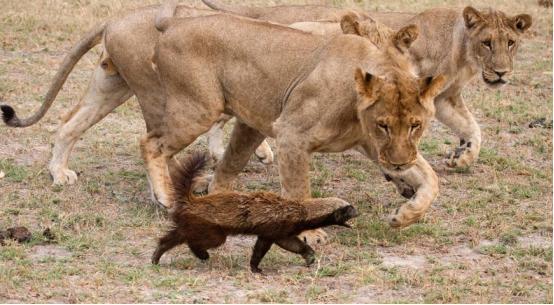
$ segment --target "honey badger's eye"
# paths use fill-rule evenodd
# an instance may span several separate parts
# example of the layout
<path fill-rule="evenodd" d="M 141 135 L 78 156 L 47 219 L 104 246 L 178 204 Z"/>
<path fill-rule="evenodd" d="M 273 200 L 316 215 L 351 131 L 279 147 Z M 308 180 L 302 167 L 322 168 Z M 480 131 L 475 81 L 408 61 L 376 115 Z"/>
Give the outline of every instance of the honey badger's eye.
<path fill-rule="evenodd" d="M 486 48 L 491 49 L 491 40 L 484 40 L 486 41 L 482 41 L 482 43 Z"/>
<path fill-rule="evenodd" d="M 509 40 L 508 42 L 508 46 L 511 47 L 515 44 L 515 41 L 513 40 Z"/>

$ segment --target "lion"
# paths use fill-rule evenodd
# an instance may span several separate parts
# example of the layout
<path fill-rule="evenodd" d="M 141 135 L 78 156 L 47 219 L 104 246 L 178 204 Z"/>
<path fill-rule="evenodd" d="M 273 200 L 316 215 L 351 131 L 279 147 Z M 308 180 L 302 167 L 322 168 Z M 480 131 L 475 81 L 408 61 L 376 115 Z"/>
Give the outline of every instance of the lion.
<path fill-rule="evenodd" d="M 94 71 L 87 90 L 82 99 L 69 111 L 61 116 L 62 125 L 57 132 L 48 169 L 55 185 L 72 184 L 78 180 L 76 172 L 68 168 L 69 157 L 75 144 L 87 130 L 134 95 L 137 97 L 148 131 L 161 124 L 162 120 L 161 113 L 164 108 L 162 94 L 156 73 L 150 68 L 150 60 L 158 33 L 153 25 L 158 6 L 151 6 L 136 10 L 122 17 L 103 22 L 82 37 L 67 54 L 50 87 L 39 110 L 28 118 L 19 119 L 13 108 L 7 105 L 1 105 L 2 117 L 7 126 L 16 127 L 26 127 L 35 124 L 47 113 L 70 73 L 81 57 L 98 44 L 102 44 L 102 55 Z M 217 161 L 223 156 L 223 133 L 221 129 L 230 116 L 223 116 L 208 133 L 208 145 L 212 154 Z M 178 6 L 176 14 L 181 17 L 194 17 L 219 13 L 210 10 L 200 9 L 183 6 Z M 263 164 L 270 164 L 273 160 L 273 154 L 269 145 L 264 140 L 255 154 Z M 117 33 L 106 38 L 108 32 Z M 105 51 L 108 46 L 112 53 Z"/>
<path fill-rule="evenodd" d="M 81 38 L 67 54 L 54 78 L 39 110 L 28 118 L 22 119 L 18 118 L 13 108 L 7 105 L 1 105 L 2 117 L 7 126 L 16 127 L 28 127 L 40 121 L 50 108 L 75 65 L 85 54 L 98 44 L 102 44 L 102 54 L 94 71 L 86 91 L 80 101 L 69 111 L 61 116 L 62 126 L 58 129 L 52 151 L 52 156 L 48 166 L 49 172 L 55 185 L 72 184 L 78 180 L 77 173 L 68 167 L 69 159 L 75 144 L 90 127 L 97 123 L 118 107 L 135 95 L 139 103 L 148 131 L 160 125 L 162 121 L 161 114 L 164 107 L 164 102 L 157 77 L 151 67 L 150 60 L 158 33 L 154 26 L 158 6 L 149 6 L 132 11 L 128 14 L 100 23 Z M 224 152 L 222 127 L 232 117 L 224 115 L 220 118 L 208 133 L 208 146 L 215 160 L 220 160 Z M 217 11 L 193 8 L 179 5 L 176 10 L 176 17 L 193 17 L 217 14 Z M 262 163 L 269 164 L 273 162 L 273 154 L 269 145 L 264 140 L 255 153 Z M 260 17 L 259 19 L 288 24 L 280 13 Z M 328 14 L 323 16 L 330 20 L 339 22 L 341 15 L 333 12 L 333 19 Z M 302 16 L 295 16 L 290 22 L 304 21 Z M 105 50 L 110 45 L 111 54 Z M 113 34 L 106 38 L 108 32 Z"/>
<path fill-rule="evenodd" d="M 173 18 L 157 25 L 162 30 L 153 59 L 153 65 L 157 71 L 167 96 L 164 121 L 165 125 L 149 132 L 141 140 L 141 149 L 155 197 L 164 205 L 170 205 L 169 195 L 172 187 L 168 163 L 173 156 L 210 128 L 222 113 L 234 115 L 237 119 L 227 151 L 216 169 L 210 188 L 210 193 L 228 190 L 258 144 L 266 137 L 274 137 L 277 145 L 281 192 L 284 198 L 302 200 L 310 197 L 309 168 L 310 155 L 314 152 L 341 152 L 356 146 L 362 146 L 366 155 L 376 162 L 385 175 L 404 181 L 417 191 L 412 198 L 391 216 L 390 225 L 397 227 L 406 226 L 420 219 L 438 193 L 438 177 L 418 152 L 417 145 L 434 112 L 433 97 L 439 93 L 445 81 L 443 76 L 421 80 L 412 73 L 411 65 L 398 51 L 406 51 L 417 37 L 417 28 L 412 26 L 402 29 L 394 35 L 390 45 L 380 48 L 358 35 L 338 35 L 331 39 L 270 23 L 224 15 L 213 15 L 200 18 Z"/>
<path fill-rule="evenodd" d="M 287 20 L 300 16 L 306 21 L 315 21 L 333 18 L 335 14 L 351 14 L 361 21 L 370 17 L 394 29 L 398 29 L 406 24 L 414 24 L 419 27 L 421 36 L 410 49 L 411 54 L 419 73 L 423 77 L 442 74 L 449 80 L 444 90 L 435 100 L 436 118 L 455 132 L 460 139 L 460 144 L 448 156 L 446 162 L 449 167 L 468 167 L 477 160 L 481 145 L 481 131 L 474 117 L 465 104 L 461 95 L 463 88 L 474 78 L 480 74 L 485 84 L 492 88 L 498 88 L 506 84 L 513 71 L 513 62 L 519 46 L 522 34 L 532 25 L 532 17 L 526 13 L 508 17 L 504 12 L 492 9 L 480 11 L 470 6 L 460 9 L 440 8 L 430 9 L 418 14 L 367 12 L 309 5 L 297 6 L 253 7 L 224 5 L 213 0 L 202 0 L 205 4 L 214 9 L 249 17 L 259 18 L 267 16 Z M 312 23 L 310 24 L 297 24 L 298 27 L 315 33 L 336 33 L 338 25 Z M 357 28 L 363 32 L 363 28 L 352 22 L 352 29 Z"/>
<path fill-rule="evenodd" d="M 159 32 L 154 27 L 158 6 L 150 6 L 135 10 L 120 17 L 111 19 L 99 24 L 81 38 L 67 54 L 46 95 L 43 104 L 37 113 L 28 119 L 16 120 L 20 126 L 29 126 L 39 121 L 49 109 L 68 76 L 80 58 L 99 43 L 102 50 L 100 58 L 90 80 L 88 88 L 80 101 L 62 117 L 62 125 L 57 132 L 50 162 L 48 168 L 55 184 L 73 184 L 77 179 L 77 174 L 68 168 L 69 157 L 74 145 L 84 132 L 134 95 L 137 97 L 148 131 L 158 128 L 163 123 L 163 110 L 165 106 L 164 93 L 150 61 Z M 417 188 L 421 190 L 415 198 L 417 209 L 423 211 L 436 195 L 432 174 L 419 174 L 432 171 L 423 159 L 420 165 L 409 170 L 408 174 L 398 173 L 393 176 L 400 178 L 393 180 L 403 197 L 411 198 Z M 175 16 L 180 17 L 193 17 L 217 14 L 216 11 L 192 8 L 180 5 L 176 9 Z M 13 108 L 2 106 L 4 119 L 14 118 Z M 210 130 L 221 134 L 220 126 L 225 122 L 225 116 Z M 332 18 L 326 17 L 331 21 L 340 21 L 339 15 Z M 304 21 L 302 16 L 297 16 L 294 22 Z M 317 238 L 306 241 L 311 244 L 318 242 Z M 272 21 L 284 21 L 278 15 Z M 215 147 L 223 147 L 216 140 Z M 220 140 L 221 136 L 208 138 Z M 424 187 L 422 181 L 430 181 Z M 262 18 L 273 19 L 268 15 Z M 384 175 L 388 179 L 393 179 L 388 175 Z"/>

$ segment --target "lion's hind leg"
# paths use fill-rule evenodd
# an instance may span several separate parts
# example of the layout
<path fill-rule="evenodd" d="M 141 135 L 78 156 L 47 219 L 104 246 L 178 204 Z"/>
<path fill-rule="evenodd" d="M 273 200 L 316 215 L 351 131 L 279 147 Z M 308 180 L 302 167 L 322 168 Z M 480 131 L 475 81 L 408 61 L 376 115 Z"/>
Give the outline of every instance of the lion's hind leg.
<path fill-rule="evenodd" d="M 167 89 L 168 95 L 165 111 L 164 125 L 151 131 L 141 139 L 141 150 L 148 172 L 148 176 L 155 200 L 161 205 L 168 208 L 173 205 L 170 197 L 172 185 L 168 162 L 177 153 L 192 143 L 199 136 L 207 132 L 218 119 L 223 112 L 224 106 L 224 99 L 220 91 L 215 86 L 208 86 L 210 74 L 203 78 L 199 74 L 197 78 L 192 77 L 187 84 L 188 90 L 184 90 L 176 84 L 166 85 L 171 89 Z M 215 84 L 216 80 L 210 83 Z"/>
<path fill-rule="evenodd" d="M 49 165 L 49 170 L 54 184 L 72 184 L 76 182 L 77 178 L 76 173 L 68 168 L 68 163 L 71 152 L 78 139 L 92 126 L 101 120 L 108 114 L 131 97 L 132 93 L 122 78 L 114 71 L 105 69 L 102 63 L 94 70 L 92 79 L 84 96 L 76 107 L 62 118 L 64 122 L 57 133 L 54 146 L 52 152 L 52 158 Z"/>

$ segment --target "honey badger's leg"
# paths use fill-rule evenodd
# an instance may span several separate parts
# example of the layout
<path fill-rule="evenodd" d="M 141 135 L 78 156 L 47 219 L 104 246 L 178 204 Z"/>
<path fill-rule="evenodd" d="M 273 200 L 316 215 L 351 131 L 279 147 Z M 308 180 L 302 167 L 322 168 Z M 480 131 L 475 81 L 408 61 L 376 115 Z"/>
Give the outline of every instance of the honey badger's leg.
<path fill-rule="evenodd" d="M 254 273 L 261 273 L 262 271 L 258 266 L 262 259 L 272 246 L 273 242 L 272 240 L 268 240 L 261 237 L 258 237 L 258 238 L 253 249 L 253 251 L 250 262 L 251 271 Z"/>
<path fill-rule="evenodd" d="M 221 245 L 225 242 L 227 235 L 220 229 L 218 227 L 202 225 L 195 225 L 194 223 L 190 223 L 190 224 L 187 228 L 187 237 L 188 245 L 191 250 L 195 256 L 202 260 L 209 259 L 209 255 L 207 249 L 215 248 Z"/>
<path fill-rule="evenodd" d="M 127 100 L 132 94 L 126 83 L 118 74 L 109 58 L 102 57 L 100 64 L 95 70 L 87 90 L 80 102 L 69 112 L 62 117 L 63 124 L 56 134 L 55 143 L 52 152 L 52 157 L 48 167 L 54 184 L 72 184 L 76 182 L 77 178 L 76 173 L 68 168 L 68 161 L 74 145 L 81 136 L 92 126 L 101 120 L 108 114 Z"/>
<path fill-rule="evenodd" d="M 152 257 L 152 264 L 157 265 L 162 255 L 169 250 L 185 242 L 185 238 L 181 235 L 177 229 L 169 231 L 164 237 L 162 237 L 159 241 L 157 248 L 154 253 Z"/>
<path fill-rule="evenodd" d="M 471 112 L 467 108 L 462 98 L 461 93 L 458 92 L 446 97 L 440 97 L 435 100 L 436 110 L 436 118 L 454 131 L 460 137 L 460 145 L 448 156 L 447 165 L 453 167 L 460 167 L 469 166 L 477 160 L 480 151 L 481 141 L 481 133 L 480 128 Z"/>
<path fill-rule="evenodd" d="M 307 244 L 303 242 L 300 238 L 295 236 L 296 237 L 292 237 L 276 241 L 275 243 L 279 246 L 284 249 L 301 255 L 305 260 L 307 266 L 312 265 L 315 260 L 315 253 L 313 249 Z"/>
<path fill-rule="evenodd" d="M 437 176 L 431 167 L 421 155 L 418 155 L 416 164 L 406 171 L 399 173 L 388 171 L 383 171 L 389 178 L 400 181 L 405 185 L 411 187 L 415 192 L 412 197 L 392 214 L 388 223 L 393 227 L 405 227 L 417 221 L 423 216 L 437 196 L 439 189 Z"/>
<path fill-rule="evenodd" d="M 232 133 L 230 142 L 221 161 L 216 168 L 213 180 L 209 188 L 209 192 L 216 192 L 230 189 L 234 180 L 246 165 L 250 157 L 265 137 L 258 131 L 237 120 Z"/>
<path fill-rule="evenodd" d="M 209 254 L 206 249 L 194 246 L 189 244 L 189 247 L 193 254 L 198 258 L 202 260 L 206 260 L 209 259 Z"/>

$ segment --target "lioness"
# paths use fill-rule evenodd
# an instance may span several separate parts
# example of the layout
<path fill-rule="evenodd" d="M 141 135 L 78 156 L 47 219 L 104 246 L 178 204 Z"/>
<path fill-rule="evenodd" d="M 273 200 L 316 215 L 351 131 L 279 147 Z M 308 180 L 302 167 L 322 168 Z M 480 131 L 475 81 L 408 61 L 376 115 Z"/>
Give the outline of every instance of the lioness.
<path fill-rule="evenodd" d="M 481 131 L 471 112 L 467 108 L 461 96 L 462 89 L 476 76 L 481 74 L 483 81 L 490 87 L 497 88 L 507 83 L 513 70 L 513 60 L 519 46 L 521 35 L 532 25 L 532 17 L 524 13 L 511 17 L 500 11 L 489 9 L 485 11 L 479 11 L 469 6 L 462 10 L 441 8 L 427 10 L 415 16 L 411 14 L 350 11 L 360 19 L 370 17 L 394 29 L 412 23 L 419 27 L 421 36 L 409 50 L 422 77 L 444 74 L 449 81 L 444 90 L 435 100 L 436 118 L 454 131 L 460 137 L 460 144 L 448 157 L 447 164 L 452 167 L 461 167 L 471 165 L 478 157 L 481 145 Z M 260 18 L 271 15 L 272 18 L 285 20 L 301 18 L 305 21 L 316 21 L 320 19 L 332 18 L 335 14 L 344 14 L 349 12 L 343 9 L 307 5 L 301 6 L 252 7 L 225 5 L 216 1 L 201 0 L 211 8 L 254 18 Z M 311 32 L 330 33 L 329 25 L 296 25 L 304 29 L 309 28 Z M 353 24 L 352 29 L 363 36 L 363 28 Z"/>
<path fill-rule="evenodd" d="M 438 193 L 438 179 L 428 163 L 418 154 L 417 144 L 434 111 L 433 98 L 440 90 L 444 82 L 442 77 L 420 83 L 412 73 L 409 63 L 398 51 L 405 51 L 418 35 L 413 26 L 400 30 L 389 48 L 378 48 L 367 40 L 356 35 L 340 35 L 331 39 L 269 23 L 223 15 L 198 18 L 174 18 L 159 25 L 165 31 L 160 37 L 153 60 L 167 95 L 165 126 L 151 131 L 141 141 L 141 147 L 155 196 L 162 204 L 169 205 L 168 196 L 171 184 L 167 162 L 176 153 L 194 141 L 196 137 L 205 132 L 222 113 L 235 115 L 237 120 L 229 146 L 217 169 L 209 191 L 227 190 L 236 176 L 242 169 L 256 146 L 267 136 L 275 138 L 279 152 L 278 159 L 282 195 L 287 198 L 302 199 L 310 197 L 309 170 L 310 154 L 314 152 L 340 152 L 358 145 L 363 146 L 367 155 L 374 160 L 387 175 L 402 179 L 417 190 L 416 194 L 391 217 L 391 226 L 404 226 L 412 223 L 421 217 Z"/>
<path fill-rule="evenodd" d="M 148 131 L 161 124 L 164 105 L 163 95 L 156 74 L 152 69 L 150 61 L 158 34 L 154 26 L 154 20 L 159 6 L 151 6 L 135 10 L 122 17 L 99 24 L 76 43 L 66 56 L 49 89 L 39 110 L 28 118 L 19 119 L 11 106 L 1 105 L 3 121 L 10 127 L 26 127 L 37 123 L 48 111 L 73 68 L 83 55 L 101 42 L 103 50 L 98 65 L 95 69 L 86 92 L 74 108 L 62 116 L 62 125 L 57 133 L 49 166 L 49 170 L 54 184 L 74 184 L 77 179 L 77 174 L 68 168 L 69 157 L 75 144 L 87 130 L 134 95 L 138 98 Z M 215 124 L 214 129 L 210 131 L 208 140 L 211 151 L 216 157 L 221 157 L 222 135 L 219 127 L 229 119 L 222 116 L 222 121 Z M 182 17 L 192 17 L 219 13 L 214 11 L 179 6 L 176 11 L 176 15 Z M 271 163 L 273 159 L 272 151 L 264 140 L 256 154 L 263 163 Z M 105 51 L 109 48 L 110 52 Z"/>
<path fill-rule="evenodd" d="M 13 127 L 26 127 L 35 124 L 47 113 L 70 73 L 81 57 L 98 44 L 102 43 L 102 54 L 98 64 L 94 71 L 87 90 L 80 101 L 68 112 L 62 116 L 62 125 L 57 132 L 50 162 L 48 168 L 54 184 L 74 184 L 77 180 L 77 173 L 68 167 L 69 157 L 75 144 L 87 130 L 134 95 L 136 96 L 145 120 L 147 130 L 151 130 L 162 123 L 162 113 L 164 102 L 157 77 L 151 67 L 150 60 L 158 34 L 154 26 L 154 20 L 159 6 L 151 6 L 135 10 L 121 17 L 112 19 L 98 25 L 88 33 L 69 51 L 55 76 L 39 110 L 28 118 L 19 119 L 11 106 L 1 105 L 2 117 L 7 125 Z M 230 117 L 224 115 L 209 132 L 208 142 L 211 153 L 219 160 L 223 155 L 222 132 L 221 127 Z M 178 5 L 175 15 L 179 17 L 193 17 L 217 14 L 217 11 L 192 8 Z M 283 23 L 303 21 L 302 16 L 284 18 L 280 12 L 259 17 L 260 19 Z M 255 153 L 263 163 L 271 163 L 274 157 L 268 144 L 264 141 Z M 326 18 L 338 22 L 341 16 L 335 12 L 331 16 L 327 13 Z M 110 47 L 110 54 L 105 50 Z"/>

